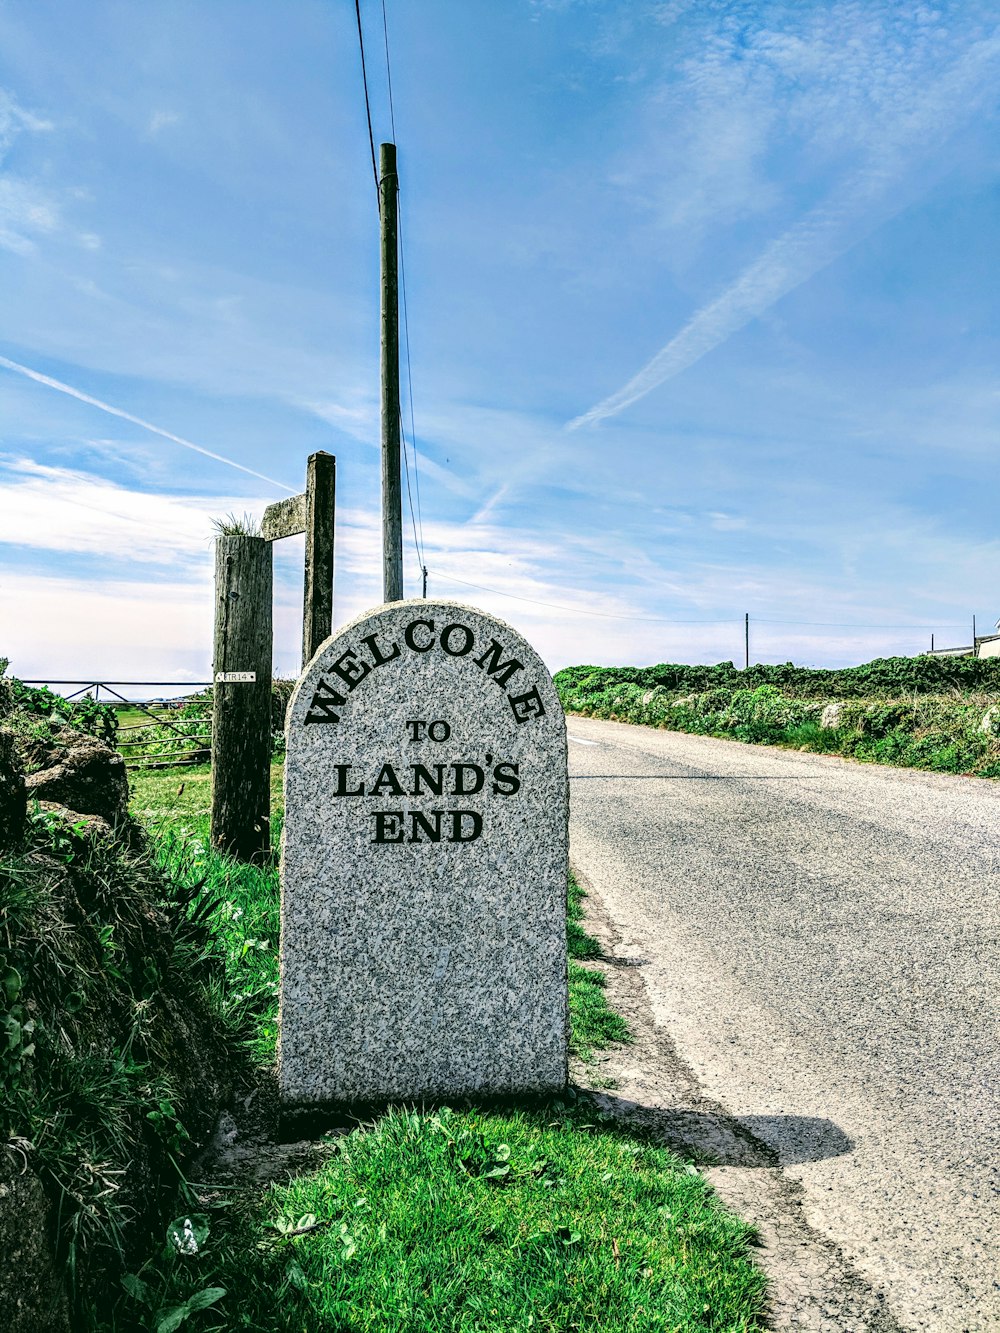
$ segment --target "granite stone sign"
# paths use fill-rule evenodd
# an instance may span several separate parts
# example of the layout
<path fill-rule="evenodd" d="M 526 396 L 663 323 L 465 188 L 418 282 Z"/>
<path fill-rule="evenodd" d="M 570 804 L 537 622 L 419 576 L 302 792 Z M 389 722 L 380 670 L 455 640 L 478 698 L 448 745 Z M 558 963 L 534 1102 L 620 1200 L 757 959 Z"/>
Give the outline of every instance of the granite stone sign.
<path fill-rule="evenodd" d="M 566 904 L 568 789 L 564 716 L 550 676 L 534 650 L 509 626 L 474 608 L 448 602 L 416 600 L 387 604 L 355 620 L 322 645 L 296 687 L 288 710 L 283 847 L 279 1075 L 282 1104 L 289 1109 L 413 1099 L 546 1093 L 563 1088 L 567 1076 Z"/>

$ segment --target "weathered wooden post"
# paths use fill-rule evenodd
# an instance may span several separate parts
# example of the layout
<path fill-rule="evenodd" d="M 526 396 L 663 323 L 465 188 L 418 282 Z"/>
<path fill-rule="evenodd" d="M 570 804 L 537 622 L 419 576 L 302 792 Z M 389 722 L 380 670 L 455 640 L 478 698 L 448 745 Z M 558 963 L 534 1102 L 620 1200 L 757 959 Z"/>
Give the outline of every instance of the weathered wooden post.
<path fill-rule="evenodd" d="M 324 450 L 310 455 L 307 466 L 305 529 L 306 542 L 305 563 L 302 666 L 306 668 L 319 646 L 332 634 L 335 521 L 336 458 Z"/>
<path fill-rule="evenodd" d="M 272 555 L 270 542 L 261 536 L 220 535 L 216 541 L 214 660 L 211 839 L 214 846 L 245 861 L 260 861 L 270 847 L 270 781 L 272 650 Z"/>
<path fill-rule="evenodd" d="M 267 506 L 262 523 L 262 535 L 269 543 L 302 533 L 306 536 L 305 552 L 302 654 L 303 668 L 308 664 L 320 644 L 332 634 L 335 524 L 336 457 L 324 451 L 309 455 L 307 466 L 307 483 L 305 492 Z"/>

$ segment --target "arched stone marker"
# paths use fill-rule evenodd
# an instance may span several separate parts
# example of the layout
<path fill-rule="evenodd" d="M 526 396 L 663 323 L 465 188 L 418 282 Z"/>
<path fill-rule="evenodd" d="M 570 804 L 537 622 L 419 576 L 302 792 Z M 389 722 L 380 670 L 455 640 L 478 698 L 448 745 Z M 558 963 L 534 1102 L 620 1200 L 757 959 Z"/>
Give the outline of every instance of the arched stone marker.
<path fill-rule="evenodd" d="M 354 621 L 322 645 L 295 689 L 288 715 L 282 867 L 281 999 L 278 1079 L 284 1110 L 417 1099 L 550 1093 L 564 1088 L 567 1076 L 567 980 L 565 904 L 568 844 L 568 783 L 564 716 L 554 686 L 539 656 L 511 627 L 478 610 L 449 602 L 414 600 L 382 606 Z"/>

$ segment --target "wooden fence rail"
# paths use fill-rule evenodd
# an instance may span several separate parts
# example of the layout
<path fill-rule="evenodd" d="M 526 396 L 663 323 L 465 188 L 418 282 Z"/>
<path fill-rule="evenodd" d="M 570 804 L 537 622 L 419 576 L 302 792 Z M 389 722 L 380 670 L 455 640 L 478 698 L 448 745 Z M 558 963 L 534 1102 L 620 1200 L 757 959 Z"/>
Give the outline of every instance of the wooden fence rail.
<path fill-rule="evenodd" d="M 76 687 L 61 697 L 70 701 L 89 695 L 97 701 L 109 704 L 118 710 L 133 709 L 142 713 L 150 720 L 118 726 L 117 745 L 129 770 L 187 767 L 212 761 L 212 734 L 211 699 L 201 698 L 206 710 L 206 717 L 181 717 L 177 715 L 185 705 L 197 701 L 199 692 L 212 688 L 212 682 L 68 680 L 35 678 L 22 683 L 33 686 Z M 135 699 L 126 697 L 119 691 L 140 688 L 176 689 L 181 683 L 193 693 L 162 699 Z M 164 727 L 170 732 L 169 737 L 163 734 Z"/>

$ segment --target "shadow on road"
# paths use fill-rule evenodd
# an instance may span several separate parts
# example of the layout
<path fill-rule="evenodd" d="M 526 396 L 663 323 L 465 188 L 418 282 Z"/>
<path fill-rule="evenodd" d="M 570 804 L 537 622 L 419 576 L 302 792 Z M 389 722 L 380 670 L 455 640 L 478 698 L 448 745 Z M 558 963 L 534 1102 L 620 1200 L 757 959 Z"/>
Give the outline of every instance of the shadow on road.
<path fill-rule="evenodd" d="M 570 781 L 599 780 L 629 780 L 644 781 L 648 780 L 695 781 L 748 781 L 784 782 L 823 781 L 822 775 L 813 775 L 715 774 L 623 774 L 605 773 L 603 774 L 570 774 Z"/>
<path fill-rule="evenodd" d="M 674 1109 L 644 1105 L 604 1092 L 590 1094 L 600 1109 L 634 1128 L 639 1128 L 687 1159 L 699 1165 L 758 1167 L 778 1167 L 818 1161 L 846 1154 L 853 1150 L 853 1141 L 833 1122 L 824 1118 L 789 1115 L 732 1116 L 710 1110 Z"/>

